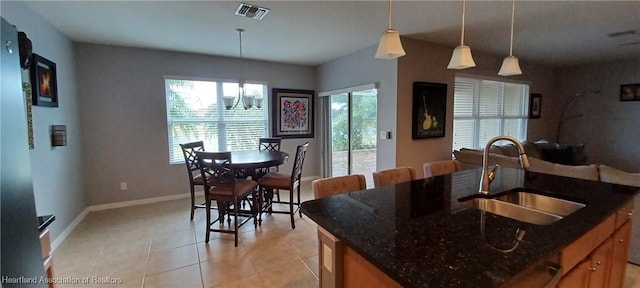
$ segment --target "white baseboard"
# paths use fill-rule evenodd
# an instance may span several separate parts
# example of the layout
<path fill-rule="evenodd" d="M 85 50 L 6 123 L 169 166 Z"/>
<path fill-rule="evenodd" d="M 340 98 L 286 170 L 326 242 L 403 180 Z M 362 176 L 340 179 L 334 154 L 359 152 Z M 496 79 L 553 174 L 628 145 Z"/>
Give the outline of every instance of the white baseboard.
<path fill-rule="evenodd" d="M 167 201 L 181 199 L 190 197 L 190 193 L 181 193 L 183 194 L 178 194 L 149 198 L 135 200 L 112 203 L 105 204 L 93 205 L 88 207 L 89 211 L 98 211 L 119 208 L 134 206 L 147 204 Z"/>
<path fill-rule="evenodd" d="M 182 193 L 184 194 L 179 194 L 164 196 L 143 199 L 96 205 L 91 205 L 85 208 L 65 229 L 52 243 L 52 250 L 55 250 L 71 233 L 82 221 L 87 216 L 89 212 L 134 206 L 147 204 L 167 201 L 181 199 L 190 197 L 190 193 Z M 310 181 L 321 178 L 318 176 L 308 176 L 301 179 L 304 182 Z"/>
<path fill-rule="evenodd" d="M 51 244 L 52 248 L 51 246 L 52 251 L 55 251 L 57 247 L 59 247 L 62 243 L 71 233 L 84 219 L 88 214 L 90 210 L 89 207 L 86 207 L 69 225 L 65 228 L 61 234 L 56 237 L 54 241 Z"/>

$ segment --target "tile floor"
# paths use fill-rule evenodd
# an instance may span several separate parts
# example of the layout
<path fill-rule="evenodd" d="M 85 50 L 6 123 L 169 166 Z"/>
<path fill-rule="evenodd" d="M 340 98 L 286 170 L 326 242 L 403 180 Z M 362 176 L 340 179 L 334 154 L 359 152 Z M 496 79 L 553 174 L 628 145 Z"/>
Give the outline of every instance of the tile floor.
<path fill-rule="evenodd" d="M 234 247 L 233 234 L 211 233 L 211 241 L 205 245 L 205 209 L 197 209 L 193 223 L 189 219 L 189 198 L 125 208 L 91 212 L 53 253 L 55 277 L 80 282 L 63 284 L 57 287 L 208 287 L 318 287 L 318 261 L 316 224 L 305 216 L 296 216 L 296 229 L 291 229 L 289 215 L 275 214 L 263 216 L 263 225 L 255 229 L 251 220 L 242 226 L 238 247 Z M 312 199 L 312 195 L 309 183 L 304 183 L 303 200 Z M 97 285 L 97 281 L 118 281 L 118 277 L 124 282 L 118 285 Z M 84 278 L 94 276 L 98 279 L 89 278 L 89 285 L 82 283 Z"/>
<path fill-rule="evenodd" d="M 181 288 L 200 287 L 318 287 L 318 262 L 316 224 L 305 216 L 296 218 L 296 229 L 291 229 L 288 215 L 273 214 L 264 216 L 263 225 L 256 229 L 250 222 L 241 227 L 239 246 L 234 248 L 233 234 L 210 233 L 212 238 L 209 244 L 204 244 L 204 209 L 198 209 L 192 223 L 189 219 L 189 199 L 184 199 L 90 213 L 54 252 L 54 269 L 56 278 L 67 282 L 56 287 L 172 287 Z M 640 288 L 640 266 L 628 264 L 624 288 Z M 309 183 L 303 183 L 303 200 L 313 199 Z M 111 281 L 120 281 L 120 284 L 103 285 Z M 88 283 L 83 282 L 87 276 Z"/>

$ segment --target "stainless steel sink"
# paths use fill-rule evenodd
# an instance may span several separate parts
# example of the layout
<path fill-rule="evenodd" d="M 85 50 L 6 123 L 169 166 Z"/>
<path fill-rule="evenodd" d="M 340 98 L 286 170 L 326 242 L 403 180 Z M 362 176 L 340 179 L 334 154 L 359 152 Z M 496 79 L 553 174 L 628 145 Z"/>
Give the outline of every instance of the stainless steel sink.
<path fill-rule="evenodd" d="M 577 201 L 572 201 L 551 196 L 544 192 L 531 190 L 524 188 L 517 188 L 511 190 L 499 193 L 495 195 L 484 195 L 478 194 L 460 198 L 459 201 L 464 204 L 481 210 L 520 221 L 540 225 L 549 225 L 569 215 L 586 206 L 585 204 Z"/>
<path fill-rule="evenodd" d="M 498 200 L 541 211 L 565 217 L 586 206 L 585 204 L 534 193 L 526 190 L 511 190 L 495 198 Z"/>
<path fill-rule="evenodd" d="M 502 216 L 524 222 L 540 225 L 549 225 L 563 218 L 561 216 L 515 204 L 495 199 L 480 197 L 475 197 L 461 202 L 471 207 Z"/>

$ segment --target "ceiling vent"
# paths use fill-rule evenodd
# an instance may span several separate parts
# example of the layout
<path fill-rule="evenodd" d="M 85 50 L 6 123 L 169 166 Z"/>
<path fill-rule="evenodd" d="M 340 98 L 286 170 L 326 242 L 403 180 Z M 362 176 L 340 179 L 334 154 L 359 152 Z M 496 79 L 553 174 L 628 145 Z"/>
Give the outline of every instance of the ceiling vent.
<path fill-rule="evenodd" d="M 270 9 L 250 4 L 245 3 L 241 3 L 237 9 L 234 15 L 243 16 L 254 19 L 261 20 L 269 13 Z"/>

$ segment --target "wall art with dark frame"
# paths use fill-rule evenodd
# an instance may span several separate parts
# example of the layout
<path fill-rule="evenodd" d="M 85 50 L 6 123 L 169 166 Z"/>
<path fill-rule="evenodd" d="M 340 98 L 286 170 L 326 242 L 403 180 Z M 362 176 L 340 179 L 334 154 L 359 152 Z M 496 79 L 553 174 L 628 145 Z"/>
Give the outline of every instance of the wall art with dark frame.
<path fill-rule="evenodd" d="M 419 139 L 439 137 L 445 137 L 446 110 L 447 84 L 441 83 L 417 82 L 413 82 L 413 89 L 412 130 L 412 139 Z"/>
<path fill-rule="evenodd" d="M 620 90 L 620 101 L 640 101 L 640 83 L 635 83 L 637 84 L 625 84 L 621 85 Z"/>
<path fill-rule="evenodd" d="M 542 95 L 537 93 L 532 93 L 530 98 L 529 111 L 529 118 L 532 119 L 539 119 L 541 116 L 541 112 L 542 102 L 541 104 L 542 98 L 541 100 Z"/>
<path fill-rule="evenodd" d="M 311 90 L 301 90 L 272 88 L 272 101 L 273 105 L 272 114 L 272 137 L 291 138 L 314 138 L 314 97 L 315 91 Z"/>
<path fill-rule="evenodd" d="M 31 64 L 30 72 L 32 89 L 32 97 L 33 105 L 52 107 L 58 107 L 57 81 L 56 70 L 56 64 L 53 62 L 37 54 L 33 53 L 33 60 Z"/>

